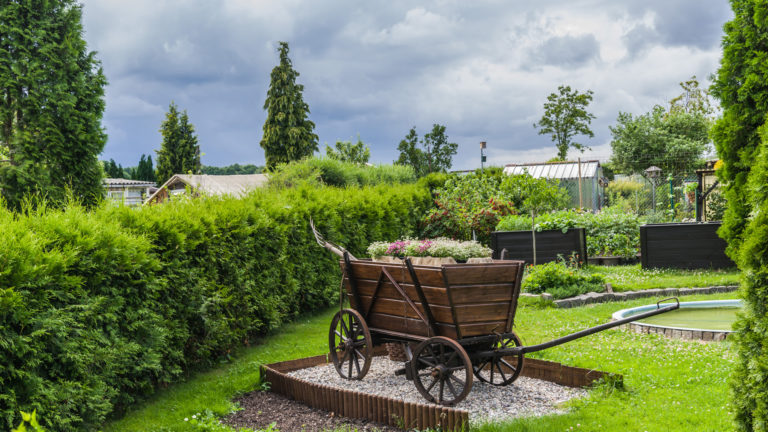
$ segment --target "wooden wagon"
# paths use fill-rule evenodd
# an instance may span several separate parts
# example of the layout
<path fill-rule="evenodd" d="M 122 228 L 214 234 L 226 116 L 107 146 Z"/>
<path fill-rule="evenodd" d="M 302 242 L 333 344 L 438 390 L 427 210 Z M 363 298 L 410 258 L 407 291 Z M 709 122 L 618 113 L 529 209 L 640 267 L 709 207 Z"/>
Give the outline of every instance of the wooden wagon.
<path fill-rule="evenodd" d="M 368 371 L 373 355 L 373 347 L 388 342 L 403 343 L 406 353 L 405 367 L 397 371 L 413 381 L 418 391 L 428 401 L 444 405 L 454 405 L 464 399 L 470 391 L 475 377 L 481 381 L 496 386 L 509 385 L 517 379 L 523 367 L 524 355 L 562 344 L 603 330 L 680 308 L 676 297 L 659 301 L 656 309 L 624 319 L 603 324 L 537 345 L 523 346 L 513 329 L 524 266 L 524 261 L 500 260 L 477 264 L 450 264 L 438 266 L 417 266 L 406 257 L 401 263 L 387 263 L 356 259 L 341 247 L 325 241 L 311 223 L 317 242 L 341 257 L 340 265 L 343 275 L 343 292 L 352 308 L 342 309 L 332 318 L 329 334 L 330 357 L 338 373 L 345 379 L 362 379 Z M 675 304 L 660 304 L 667 300 L 674 300 Z"/>
<path fill-rule="evenodd" d="M 523 346 L 513 327 L 524 265 L 523 261 L 497 261 L 479 264 L 454 264 L 437 266 L 416 266 L 407 258 L 400 265 L 362 260 L 352 260 L 347 253 L 340 262 L 343 275 L 343 283 L 351 308 L 340 310 L 332 319 L 329 335 L 330 356 L 339 374 L 346 379 L 362 379 L 368 371 L 373 355 L 373 347 L 386 342 L 404 342 L 407 359 L 405 367 L 396 373 L 405 373 L 425 399 L 438 404 L 453 405 L 464 399 L 471 389 L 474 377 L 491 385 L 504 386 L 516 381 L 522 369 L 525 353 L 538 351 L 629 322 L 677 309 L 680 304 L 657 305 L 657 309 L 622 320 L 607 323 L 538 345 Z"/>

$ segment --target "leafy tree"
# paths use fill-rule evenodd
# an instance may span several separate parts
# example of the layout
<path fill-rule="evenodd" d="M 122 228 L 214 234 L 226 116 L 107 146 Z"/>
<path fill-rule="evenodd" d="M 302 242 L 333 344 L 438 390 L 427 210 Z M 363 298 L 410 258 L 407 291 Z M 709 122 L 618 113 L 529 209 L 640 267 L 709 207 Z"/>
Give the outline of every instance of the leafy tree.
<path fill-rule="evenodd" d="M 203 174 L 216 175 L 231 175 L 254 174 L 263 173 L 264 167 L 251 164 L 241 165 L 236 163 L 234 164 L 222 167 L 210 166 L 202 166 L 201 170 Z"/>
<path fill-rule="evenodd" d="M 398 159 L 395 163 L 403 165 L 411 165 L 418 176 L 421 177 L 434 172 L 444 172 L 451 168 L 452 164 L 452 158 L 457 152 L 458 144 L 448 142 L 448 138 L 445 133 L 446 127 L 438 124 L 434 124 L 432 131 L 424 135 L 423 139 L 419 140 L 414 126 L 400 143 L 398 147 L 400 154 Z"/>
<path fill-rule="evenodd" d="M 657 105 L 648 113 L 636 117 L 629 113 L 620 112 L 615 126 L 610 127 L 612 138 L 611 144 L 613 152 L 612 161 L 614 167 L 617 171 L 627 173 L 642 173 L 652 165 L 661 168 L 664 174 L 671 174 L 692 172 L 699 164 L 704 153 L 710 148 L 708 135 L 709 121 L 702 112 L 691 112 L 681 109 L 674 109 L 669 112 Z"/>
<path fill-rule="evenodd" d="M 199 147 L 197 138 L 194 134 L 194 126 L 190 123 L 186 110 L 179 114 L 176 104 L 172 102 L 166 115 L 166 120 L 162 123 L 160 131 L 163 138 L 161 149 L 157 151 L 157 184 L 162 184 L 175 174 L 199 173 L 201 168 Z"/>
<path fill-rule="evenodd" d="M 673 113 L 682 111 L 687 113 L 700 114 L 708 117 L 714 113 L 710 98 L 710 90 L 700 88 L 700 83 L 694 74 L 689 80 L 680 83 L 683 93 L 670 100 L 669 112 Z"/>
<path fill-rule="evenodd" d="M 265 152 L 267 170 L 271 171 L 279 164 L 298 160 L 311 155 L 318 150 L 318 136 L 313 132 L 315 125 L 312 121 L 308 120 L 309 110 L 308 105 L 304 102 L 302 94 L 304 87 L 296 82 L 299 73 L 293 69 L 291 60 L 288 56 L 289 48 L 287 42 L 280 42 L 278 50 L 280 54 L 280 64 L 272 69 L 270 85 L 264 105 L 268 115 L 263 127 L 263 137 L 260 143 Z"/>
<path fill-rule="evenodd" d="M 765 430 L 768 419 L 766 396 L 768 389 L 768 337 L 765 330 L 768 326 L 768 212 L 768 126 L 765 126 L 768 113 L 768 70 L 765 59 L 768 55 L 768 5 L 762 0 L 730 0 L 735 17 L 724 26 L 723 49 L 721 64 L 712 87 L 712 93 L 720 102 L 722 116 L 712 128 L 712 137 L 723 165 L 716 171 L 721 180 L 728 205 L 719 234 L 728 241 L 728 253 L 738 263 L 743 275 L 741 292 L 744 302 L 743 314 L 736 322 L 735 344 L 739 355 L 732 379 L 736 425 L 741 430 Z"/>
<path fill-rule="evenodd" d="M 131 175 L 131 179 L 135 180 L 139 180 L 151 182 L 156 182 L 156 177 L 155 172 L 151 155 L 142 154 L 139 162 L 137 167 L 132 171 Z"/>
<path fill-rule="evenodd" d="M 0 154 L 7 155 L 9 162 L 0 167 L 0 188 L 3 196 L 11 207 L 18 208 L 25 196 L 34 193 L 42 194 L 52 203 L 62 203 L 68 190 L 85 204 L 93 204 L 104 194 L 101 183 L 102 171 L 98 156 L 106 143 L 106 136 L 100 124 L 104 108 L 104 88 L 106 80 L 94 53 L 88 51 L 82 35 L 81 8 L 74 0 L 52 0 L 48 1 L 6 1 L 0 10 Z"/>
<path fill-rule="evenodd" d="M 595 116 L 585 110 L 592 100 L 593 91 L 587 90 L 584 94 L 570 87 L 571 86 L 558 86 L 558 93 L 552 93 L 547 97 L 547 101 L 544 105 L 544 114 L 537 124 L 532 125 L 538 130 L 539 135 L 550 135 L 558 150 L 558 160 L 566 160 L 568 149 L 572 147 L 583 152 L 588 147 L 573 140 L 576 135 L 585 135 L 593 139 L 594 135 L 589 126 Z"/>
<path fill-rule="evenodd" d="M 356 144 L 352 144 L 351 141 L 337 141 L 335 144 L 335 150 L 326 144 L 326 153 L 327 157 L 344 162 L 350 162 L 360 164 L 362 165 L 368 163 L 370 156 L 370 148 L 362 142 L 358 136 L 358 140 Z"/>

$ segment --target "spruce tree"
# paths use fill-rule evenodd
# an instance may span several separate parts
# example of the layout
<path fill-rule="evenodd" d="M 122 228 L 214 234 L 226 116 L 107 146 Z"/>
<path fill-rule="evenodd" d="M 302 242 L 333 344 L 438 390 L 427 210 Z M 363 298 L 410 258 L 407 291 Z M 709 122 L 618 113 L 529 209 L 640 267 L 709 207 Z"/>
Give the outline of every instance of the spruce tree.
<path fill-rule="evenodd" d="M 172 102 L 160 129 L 163 139 L 161 149 L 157 151 L 157 171 L 156 178 L 158 184 L 162 184 L 175 174 L 198 174 L 201 168 L 199 147 L 197 138 L 194 134 L 194 127 L 189 121 L 186 111 L 179 113 L 177 106 Z"/>
<path fill-rule="evenodd" d="M 263 127 L 263 137 L 260 143 L 265 152 L 266 166 L 267 170 L 272 170 L 278 164 L 298 160 L 311 155 L 318 150 L 318 137 L 314 132 L 314 123 L 308 119 L 309 109 L 302 96 L 303 85 L 295 83 L 299 73 L 293 69 L 291 60 L 288 56 L 289 48 L 287 42 L 279 42 L 280 64 L 271 71 L 271 81 L 264 107 L 267 112 L 267 118 Z"/>
<path fill-rule="evenodd" d="M 115 159 L 111 159 L 104 163 L 104 172 L 107 178 L 124 178 L 124 170 L 122 166 L 117 164 L 114 160 Z"/>
<path fill-rule="evenodd" d="M 0 190 L 11 207 L 18 208 L 25 196 L 35 193 L 45 197 L 53 204 L 63 202 L 67 189 L 87 205 L 94 203 L 104 194 L 101 182 L 102 170 L 97 156 L 102 151 L 107 138 L 100 124 L 104 108 L 104 88 L 106 80 L 94 53 L 88 51 L 83 36 L 81 7 L 73 0 L 28 1 L 6 1 L 0 9 L 0 135 L 0 153 L 8 155 L 10 162 L 0 167 Z"/>
<path fill-rule="evenodd" d="M 142 154 L 139 162 L 137 166 L 133 171 L 131 179 L 138 180 L 154 182 L 156 177 L 153 166 L 151 155 Z"/>
<path fill-rule="evenodd" d="M 765 122 L 768 115 L 768 70 L 765 60 L 768 54 L 768 7 L 764 0 L 730 0 L 735 17 L 724 26 L 723 55 L 711 93 L 720 101 L 722 116 L 712 128 L 712 137 L 723 164 L 717 171 L 723 185 L 728 206 L 719 234 L 729 242 L 727 252 L 737 263 L 743 274 L 741 293 L 744 303 L 743 313 L 734 326 L 736 331 L 734 339 L 739 354 L 732 379 L 736 424 L 740 430 L 765 430 L 768 422 L 768 336 L 765 330 L 768 326 L 768 189 L 768 127 Z"/>

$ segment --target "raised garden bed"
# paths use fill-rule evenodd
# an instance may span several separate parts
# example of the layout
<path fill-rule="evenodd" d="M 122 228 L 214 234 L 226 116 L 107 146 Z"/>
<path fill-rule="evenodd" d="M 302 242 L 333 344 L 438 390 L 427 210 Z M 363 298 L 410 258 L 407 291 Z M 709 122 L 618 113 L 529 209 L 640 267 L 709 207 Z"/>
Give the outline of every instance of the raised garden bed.
<path fill-rule="evenodd" d="M 587 258 L 586 238 L 585 229 L 581 228 L 569 228 L 566 233 L 561 230 L 544 230 L 536 233 L 537 264 L 555 261 L 561 258 L 567 259 L 573 254 L 578 255 L 579 262 L 586 262 Z M 533 264 L 533 241 L 531 231 L 496 231 L 491 234 L 491 245 L 494 259 L 501 259 L 502 250 L 506 249 L 504 259 L 522 260 L 529 264 Z"/>
<path fill-rule="evenodd" d="M 725 254 L 727 243 L 717 235 L 717 231 L 721 225 L 720 221 L 707 223 L 682 223 L 648 224 L 640 227 L 641 254 L 642 268 L 670 268 L 693 269 L 726 268 L 734 267 L 735 263 Z"/>

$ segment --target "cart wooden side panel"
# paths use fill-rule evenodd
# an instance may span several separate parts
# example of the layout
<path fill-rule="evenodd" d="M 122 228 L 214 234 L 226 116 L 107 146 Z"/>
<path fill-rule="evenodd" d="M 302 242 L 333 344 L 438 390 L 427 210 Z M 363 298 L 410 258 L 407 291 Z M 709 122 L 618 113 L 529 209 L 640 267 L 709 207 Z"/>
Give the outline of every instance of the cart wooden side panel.
<path fill-rule="evenodd" d="M 428 325 L 424 322 L 425 310 L 419 299 L 415 285 L 405 265 L 400 265 L 360 260 L 351 262 L 350 272 L 345 272 L 344 284 L 351 306 L 363 315 L 371 331 L 397 337 L 403 337 L 419 340 L 434 336 L 445 336 L 453 339 L 457 338 L 456 327 L 454 323 L 444 281 L 440 267 L 414 266 L 417 278 L 435 319 L 437 334 L 432 334 Z M 353 274 L 361 303 L 356 305 L 356 300 L 348 277 L 349 273 Z M 406 294 L 407 300 L 384 273 L 385 271 Z"/>
<path fill-rule="evenodd" d="M 436 333 L 432 333 L 426 319 L 427 313 L 420 300 L 417 289 L 405 265 L 365 261 L 351 261 L 349 271 L 344 271 L 344 284 L 350 303 L 365 319 L 372 332 L 395 337 L 419 340 L 434 336 L 445 336 L 455 340 L 464 337 L 504 332 L 511 326 L 519 290 L 523 262 L 507 261 L 490 264 L 462 264 L 439 267 L 423 266 L 413 266 L 418 281 L 434 320 Z M 357 297 L 349 279 L 350 273 L 354 279 Z M 341 261 L 342 271 L 346 267 Z"/>
<path fill-rule="evenodd" d="M 513 325 L 524 265 L 523 261 L 497 261 L 491 264 L 460 264 L 443 266 L 444 279 L 455 314 L 455 319 L 459 339 L 469 337 L 509 332 Z"/>

